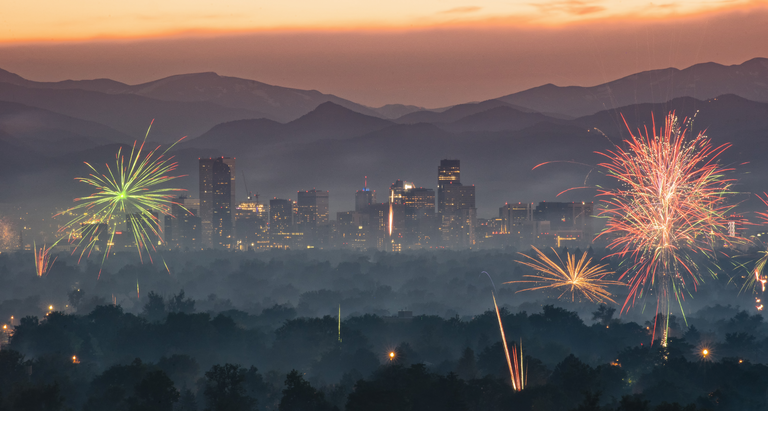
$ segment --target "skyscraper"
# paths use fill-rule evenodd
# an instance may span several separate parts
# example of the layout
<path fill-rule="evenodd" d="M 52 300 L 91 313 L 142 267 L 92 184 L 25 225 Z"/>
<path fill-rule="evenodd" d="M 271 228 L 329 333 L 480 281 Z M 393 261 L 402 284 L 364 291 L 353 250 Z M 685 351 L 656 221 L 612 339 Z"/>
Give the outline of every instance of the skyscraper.
<path fill-rule="evenodd" d="M 201 241 L 202 234 L 201 219 L 199 215 L 200 199 L 192 199 L 182 195 L 175 199 L 171 207 L 171 216 L 165 215 L 165 229 L 164 233 L 166 246 L 171 249 L 192 250 L 199 250 L 202 245 Z"/>
<path fill-rule="evenodd" d="M 202 221 L 203 229 L 203 242 L 206 247 L 231 248 L 233 237 L 235 193 L 235 158 L 218 157 L 218 158 L 204 158 L 199 160 L 199 172 L 200 216 Z"/>
<path fill-rule="evenodd" d="M 355 211 L 358 212 L 365 211 L 368 206 L 376 203 L 376 195 L 375 191 L 370 190 L 367 186 L 367 176 L 363 190 L 356 191 L 355 196 Z"/>
<path fill-rule="evenodd" d="M 327 239 L 323 239 L 319 238 L 320 228 L 328 226 L 329 218 L 329 192 L 313 189 L 305 191 L 298 191 L 295 222 L 297 232 L 302 232 L 307 245 L 312 244 L 325 244 Z"/>
<path fill-rule="evenodd" d="M 294 204 L 291 200 L 285 199 L 279 199 L 275 198 L 270 200 L 269 213 L 269 229 L 271 233 L 286 233 L 291 231 L 293 227 Z"/>
<path fill-rule="evenodd" d="M 305 191 L 298 191 L 298 195 L 296 205 L 297 211 L 296 215 L 297 217 L 295 222 L 297 227 L 313 229 L 320 225 L 328 223 L 329 217 L 329 192 L 314 189 Z"/>
<path fill-rule="evenodd" d="M 236 242 L 240 250 L 245 250 L 261 248 L 269 244 L 267 225 L 267 213 L 264 205 L 253 199 L 249 196 L 247 201 L 240 203 L 235 210 L 236 222 Z"/>
<path fill-rule="evenodd" d="M 407 241 L 411 244 L 425 246 L 431 243 L 435 236 L 435 232 L 437 227 L 435 213 L 435 191 L 432 189 L 420 188 L 411 188 L 404 191 L 402 200 L 405 208 L 405 229 Z"/>
<path fill-rule="evenodd" d="M 544 222 L 549 222 L 551 232 L 558 246 L 560 246 L 562 240 L 566 240 L 577 243 L 579 245 L 586 245 L 591 244 L 594 236 L 593 223 L 592 225 L 593 206 L 593 202 L 540 202 L 536 207 L 533 213 L 534 220 Z"/>
<path fill-rule="evenodd" d="M 404 204 L 404 196 L 406 192 L 410 190 L 416 188 L 412 182 L 403 181 L 399 179 L 390 187 L 390 197 L 394 205 L 395 204 Z"/>
<path fill-rule="evenodd" d="M 460 178 L 460 161 L 458 160 L 442 159 L 438 168 L 438 186 L 446 185 L 453 183 L 461 185 Z"/>
<path fill-rule="evenodd" d="M 438 212 L 441 236 L 446 246 L 463 247 L 471 247 L 475 244 L 474 231 L 476 222 L 475 189 L 474 185 L 470 186 L 463 186 L 460 181 L 460 161 L 444 159 L 440 163 L 438 170 Z"/>

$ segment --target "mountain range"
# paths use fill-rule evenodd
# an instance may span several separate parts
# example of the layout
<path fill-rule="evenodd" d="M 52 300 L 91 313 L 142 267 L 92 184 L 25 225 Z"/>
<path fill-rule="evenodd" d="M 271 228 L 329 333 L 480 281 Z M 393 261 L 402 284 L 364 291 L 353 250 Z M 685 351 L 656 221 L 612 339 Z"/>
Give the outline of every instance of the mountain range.
<path fill-rule="evenodd" d="M 151 120 L 155 120 L 149 140 L 168 143 L 188 135 L 174 150 L 182 178 L 177 182 L 195 196 L 197 189 L 197 158 L 224 155 L 237 156 L 238 197 L 243 198 L 245 188 L 285 198 L 295 198 L 295 190 L 315 187 L 331 191 L 331 212 L 353 209 L 353 191 L 366 175 L 374 186 L 383 189 L 399 177 L 425 187 L 434 187 L 437 163 L 443 158 L 462 159 L 462 182 L 477 185 L 478 215 L 489 217 L 506 201 L 594 200 L 594 185 L 608 181 L 595 166 L 602 160 L 596 153 L 627 137 L 627 125 L 633 130 L 656 119 L 657 125 L 670 110 L 681 118 L 694 117 L 694 129 L 705 129 L 714 143 L 732 142 L 732 147 L 723 153 L 721 162 L 733 168 L 739 191 L 761 193 L 768 177 L 754 167 L 761 166 L 768 153 L 768 59 L 757 58 L 735 66 L 700 64 L 683 70 L 671 69 L 643 72 L 593 88 L 545 86 L 490 100 L 431 110 L 401 104 L 372 108 L 316 91 L 298 90 L 209 73 L 180 75 L 133 86 L 106 79 L 50 83 L 34 82 L 0 69 L 0 152 L 6 159 L 24 160 L 25 164 L 11 164 L 0 172 L 0 202 L 18 202 L 31 196 L 66 202 L 88 190 L 71 179 L 88 173 L 81 162 L 106 163 L 114 159 L 116 148 L 142 138 Z M 559 192 L 583 184 L 588 187 L 556 197 Z M 536 168 L 532 168 L 546 161 L 564 161 Z"/>

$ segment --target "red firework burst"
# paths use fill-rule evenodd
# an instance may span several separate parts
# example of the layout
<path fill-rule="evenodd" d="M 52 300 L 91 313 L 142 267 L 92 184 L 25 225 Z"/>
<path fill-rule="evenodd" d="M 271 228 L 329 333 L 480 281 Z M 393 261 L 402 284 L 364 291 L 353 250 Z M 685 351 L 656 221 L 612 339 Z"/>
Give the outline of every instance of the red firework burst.
<path fill-rule="evenodd" d="M 725 176 L 731 169 L 722 167 L 716 160 L 731 144 L 714 146 L 703 132 L 688 139 L 688 129 L 681 127 L 673 112 L 666 117 L 665 125 L 657 132 L 654 120 L 651 130 L 638 131 L 636 136 L 624 122 L 630 132 L 630 139 L 625 140 L 626 148 L 619 147 L 601 154 L 610 160 L 601 164 L 609 176 L 617 180 L 620 186 L 614 189 L 600 188 L 598 195 L 605 206 L 600 212 L 601 217 L 607 218 L 606 228 L 599 236 L 611 236 L 609 248 L 614 251 L 613 255 L 623 259 L 626 270 L 619 279 L 625 279 L 629 286 L 629 293 L 622 308 L 622 313 L 648 290 L 657 289 L 657 311 L 666 309 L 665 315 L 669 317 L 669 301 L 671 293 L 680 305 L 684 298 L 686 278 L 693 282 L 694 290 L 700 278 L 694 257 L 700 253 L 711 259 L 714 254 L 714 244 L 719 241 L 728 245 L 726 213 L 735 207 L 727 203 L 727 195 L 734 181 Z M 666 326 L 662 338 L 662 344 L 666 344 L 667 331 Z M 686 118 L 683 123 L 691 127 Z"/>

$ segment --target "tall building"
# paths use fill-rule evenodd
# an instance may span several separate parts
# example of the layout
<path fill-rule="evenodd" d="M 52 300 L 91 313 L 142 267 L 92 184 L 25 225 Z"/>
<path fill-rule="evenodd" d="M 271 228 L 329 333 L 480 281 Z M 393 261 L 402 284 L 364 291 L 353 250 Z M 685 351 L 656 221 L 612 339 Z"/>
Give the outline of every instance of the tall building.
<path fill-rule="evenodd" d="M 404 204 L 404 199 L 405 193 L 410 190 L 416 188 L 412 182 L 408 182 L 398 179 L 390 188 L 390 200 L 395 204 Z"/>
<path fill-rule="evenodd" d="M 434 189 L 421 188 L 411 188 L 404 191 L 402 201 L 405 210 L 405 230 L 407 242 L 416 246 L 426 246 L 432 243 L 436 237 L 437 226 L 435 212 L 435 193 Z"/>
<path fill-rule="evenodd" d="M 269 228 L 271 233 L 280 232 L 290 232 L 293 228 L 294 203 L 288 199 L 279 199 L 275 198 L 270 200 L 269 209 Z"/>
<path fill-rule="evenodd" d="M 305 229 L 314 230 L 317 226 L 327 224 L 329 220 L 329 192 L 313 189 L 305 191 L 298 191 L 298 195 L 296 205 L 296 220 L 294 221 L 298 229 Z"/>
<path fill-rule="evenodd" d="M 533 217 L 535 221 L 548 222 L 551 232 L 554 237 L 557 246 L 561 246 L 563 241 L 579 246 L 591 244 L 594 237 L 594 233 L 592 221 L 593 209 L 593 202 L 540 202 L 533 211 Z"/>
<path fill-rule="evenodd" d="M 270 201 L 269 228 L 269 234 L 271 243 L 271 247 L 285 248 L 292 247 L 299 247 L 303 241 L 303 233 L 299 233 L 294 227 L 294 217 L 296 209 L 294 201 L 286 199 L 279 199 L 275 198 Z"/>
<path fill-rule="evenodd" d="M 240 203 L 235 210 L 236 224 L 236 239 L 237 249 L 244 250 L 256 249 L 268 246 L 270 242 L 268 236 L 267 225 L 268 217 L 264 204 L 260 203 L 249 196 L 247 201 Z"/>
<path fill-rule="evenodd" d="M 208 247 L 225 248 L 231 248 L 233 242 L 235 182 L 235 158 L 220 157 L 218 158 L 204 158 L 199 160 L 200 217 L 203 225 L 203 244 Z"/>
<path fill-rule="evenodd" d="M 355 196 L 355 211 L 360 212 L 365 211 L 369 205 L 376 204 L 376 193 L 374 190 L 370 190 L 367 186 L 367 176 L 363 190 L 356 191 Z"/>
<path fill-rule="evenodd" d="M 305 191 L 298 191 L 294 224 L 295 224 L 295 230 L 304 234 L 304 239 L 307 244 L 315 247 L 327 245 L 327 229 L 329 221 L 329 192 L 313 189 Z"/>
<path fill-rule="evenodd" d="M 501 232 L 510 233 L 514 231 L 517 224 L 533 220 L 533 203 L 523 203 L 519 202 L 510 204 L 506 203 L 503 207 L 499 208 L 499 217 L 502 221 Z"/>
<path fill-rule="evenodd" d="M 334 246 L 341 248 L 349 248 L 362 249 L 367 247 L 367 237 L 369 229 L 370 215 L 368 212 L 349 211 L 345 212 L 337 212 L 336 225 L 336 236 L 334 239 Z"/>
<path fill-rule="evenodd" d="M 461 184 L 460 179 L 460 161 L 458 160 L 442 159 L 438 168 L 438 186 L 446 185 L 452 183 Z"/>
<path fill-rule="evenodd" d="M 460 160 L 441 160 L 438 170 L 438 201 L 437 205 L 441 237 L 446 246 L 453 247 L 470 248 L 475 245 L 475 237 L 474 230 L 476 223 L 475 186 L 463 186 L 460 181 Z"/>
<path fill-rule="evenodd" d="M 200 200 L 190 198 L 182 195 L 172 201 L 174 201 L 171 207 L 171 216 L 165 215 L 165 228 L 164 233 L 166 246 L 171 249 L 192 250 L 199 250 L 202 246 L 202 224 L 201 219 L 198 215 L 200 211 Z"/>

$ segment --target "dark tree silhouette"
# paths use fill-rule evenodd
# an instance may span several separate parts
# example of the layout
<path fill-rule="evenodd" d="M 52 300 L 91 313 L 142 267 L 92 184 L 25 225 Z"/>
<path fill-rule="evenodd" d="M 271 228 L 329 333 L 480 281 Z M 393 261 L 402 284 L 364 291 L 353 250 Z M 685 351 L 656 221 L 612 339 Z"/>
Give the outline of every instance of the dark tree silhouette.
<path fill-rule="evenodd" d="M 143 308 L 143 313 L 149 322 L 155 322 L 162 321 L 165 317 L 167 313 L 166 308 L 165 301 L 162 296 L 150 290 L 147 297 L 149 299 Z"/>
<path fill-rule="evenodd" d="M 173 382 L 162 370 L 152 371 L 147 373 L 139 384 L 135 387 L 135 397 L 131 401 L 132 409 L 146 411 L 169 411 L 173 409 L 173 405 L 179 401 L 180 395 L 179 391 L 175 387 Z"/>
<path fill-rule="evenodd" d="M 245 384 L 246 378 L 246 369 L 241 368 L 237 365 L 227 363 L 223 366 L 219 365 L 214 365 L 205 375 L 206 380 L 204 394 L 206 398 L 208 410 L 225 411 L 240 411 L 251 410 L 255 405 L 257 401 L 246 394 Z"/>
<path fill-rule="evenodd" d="M 459 359 L 455 369 L 456 374 L 460 378 L 467 381 L 476 378 L 478 371 L 474 351 L 467 346 L 462 353 L 462 355 Z"/>
<path fill-rule="evenodd" d="M 283 396 L 279 404 L 278 409 L 282 411 L 315 411 L 328 410 L 332 408 L 325 399 L 325 395 L 310 385 L 297 370 L 293 370 L 286 375 L 285 386 L 283 392 Z"/>

